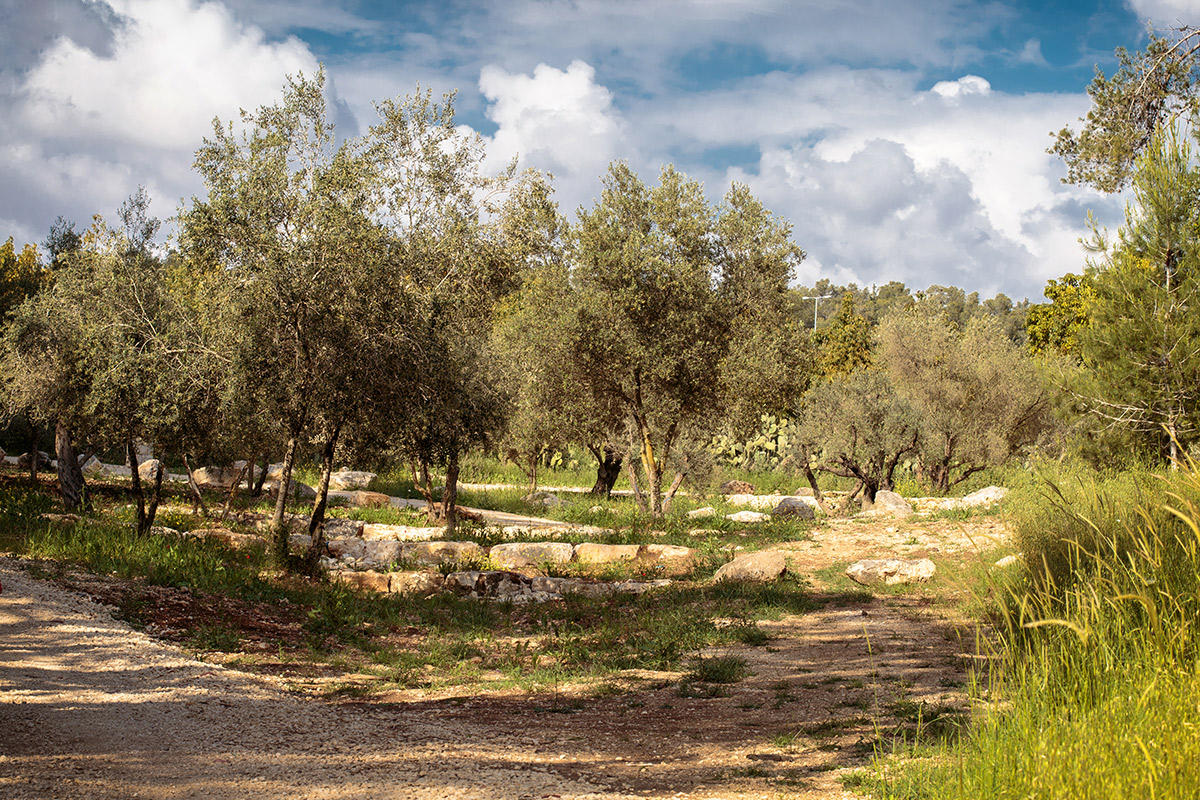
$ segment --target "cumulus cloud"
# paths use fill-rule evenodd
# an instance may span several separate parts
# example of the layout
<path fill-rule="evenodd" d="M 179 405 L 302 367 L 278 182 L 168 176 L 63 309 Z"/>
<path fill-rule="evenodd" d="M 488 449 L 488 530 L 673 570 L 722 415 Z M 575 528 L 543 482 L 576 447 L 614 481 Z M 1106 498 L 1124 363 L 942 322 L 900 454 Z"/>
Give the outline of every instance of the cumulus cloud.
<path fill-rule="evenodd" d="M 936 83 L 930 91 L 949 102 L 955 102 L 965 97 L 973 95 L 985 96 L 991 93 L 991 85 L 986 79 L 973 75 L 968 75 L 953 81 L 943 81 Z"/>
<path fill-rule="evenodd" d="M 55 36 L 38 4 L 26 4 L 15 14 L 16 24 L 43 31 L 43 44 L 27 63 L 8 71 L 10 82 L 2 102 L 9 111 L 3 123 L 4 157 L 0 165 L 0 182 L 8 188 L 0 199 L 0 224 L 32 241 L 42 236 L 59 213 L 86 224 L 93 212 L 109 213 L 141 183 L 155 199 L 154 214 L 170 216 L 178 199 L 199 190 L 197 178 L 190 172 L 191 154 L 210 130 L 213 117 L 236 120 L 239 107 L 252 108 L 277 99 L 286 74 L 315 71 L 318 62 L 299 39 L 269 42 L 260 29 L 241 23 L 224 5 L 186 0 L 111 0 L 91 4 L 92 15 L 69 17 Z M 77 4 L 58 3 L 77 13 Z"/>
<path fill-rule="evenodd" d="M 595 82 L 595 69 L 576 59 L 564 71 L 540 63 L 530 75 L 511 74 L 495 66 L 484 67 L 478 85 L 489 103 L 487 115 L 498 126 L 490 146 L 491 154 L 505 159 L 518 154 L 524 163 L 566 177 L 578 175 L 596 176 L 616 157 L 623 139 L 621 117 L 612 106 L 612 93 Z"/>
<path fill-rule="evenodd" d="M 1126 0 L 1127 7 L 1137 15 L 1139 19 L 1151 21 L 1155 26 L 1161 29 L 1183 25 L 1195 25 L 1200 24 L 1200 10 L 1194 0 Z"/>

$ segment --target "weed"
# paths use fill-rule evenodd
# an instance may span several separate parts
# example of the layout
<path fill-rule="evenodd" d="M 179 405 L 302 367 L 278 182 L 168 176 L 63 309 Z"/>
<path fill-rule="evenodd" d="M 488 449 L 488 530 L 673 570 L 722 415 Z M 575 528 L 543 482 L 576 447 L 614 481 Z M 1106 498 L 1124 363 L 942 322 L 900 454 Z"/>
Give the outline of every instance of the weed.
<path fill-rule="evenodd" d="M 699 657 L 693 660 L 692 667 L 688 675 L 688 679 L 699 682 L 725 684 L 740 682 L 751 673 L 745 659 L 738 656 L 726 655 L 727 656 Z"/>

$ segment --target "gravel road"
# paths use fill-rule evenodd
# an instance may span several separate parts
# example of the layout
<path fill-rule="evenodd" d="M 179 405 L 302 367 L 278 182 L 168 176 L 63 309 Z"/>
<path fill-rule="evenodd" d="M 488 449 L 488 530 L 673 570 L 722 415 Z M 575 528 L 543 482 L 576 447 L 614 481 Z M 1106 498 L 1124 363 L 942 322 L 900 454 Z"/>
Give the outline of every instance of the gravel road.
<path fill-rule="evenodd" d="M 570 778 L 555 769 L 557 754 L 522 744 L 520 726 L 505 740 L 480 741 L 471 729 L 429 710 L 414 712 L 398 705 L 335 704 L 290 695 L 266 680 L 197 661 L 114 620 L 107 609 L 82 596 L 30 577 L 10 559 L 0 561 L 0 797 L 50 799 L 221 798 L 406 798 L 630 798 L 598 769 L 581 777 L 576 763 Z"/>

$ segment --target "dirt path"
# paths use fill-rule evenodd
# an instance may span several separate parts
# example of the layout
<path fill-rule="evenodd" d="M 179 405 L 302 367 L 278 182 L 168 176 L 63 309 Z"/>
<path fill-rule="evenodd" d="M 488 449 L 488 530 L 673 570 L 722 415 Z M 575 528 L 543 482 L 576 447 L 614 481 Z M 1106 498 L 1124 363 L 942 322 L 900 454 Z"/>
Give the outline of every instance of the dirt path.
<path fill-rule="evenodd" d="M 547 798 L 845 798 L 850 797 L 837 778 L 868 759 L 879 736 L 912 729 L 917 718 L 951 720 L 966 706 L 963 687 L 973 645 L 961 642 L 952 605 L 923 593 L 878 597 L 827 597 L 823 609 L 759 625 L 775 636 L 767 647 L 738 647 L 754 674 L 715 696 L 681 693 L 678 673 L 628 674 L 622 691 L 567 693 L 554 696 L 506 695 L 427 696 L 410 690 L 367 700 L 325 701 L 289 692 L 279 679 L 248 675 L 198 660 L 113 620 L 107 608 L 28 574 L 0 558 L 0 797 L 26 798 Z M 977 523 L 838 524 L 790 547 L 806 569 L 884 552 L 970 554 L 979 539 L 1003 533 L 996 519 L 983 518 Z"/>

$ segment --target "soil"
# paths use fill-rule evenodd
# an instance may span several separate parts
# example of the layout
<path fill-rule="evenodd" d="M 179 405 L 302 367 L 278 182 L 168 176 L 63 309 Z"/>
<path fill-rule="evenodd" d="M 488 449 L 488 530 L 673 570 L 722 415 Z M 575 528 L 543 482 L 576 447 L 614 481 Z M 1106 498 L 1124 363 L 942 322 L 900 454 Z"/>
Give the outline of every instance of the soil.
<path fill-rule="evenodd" d="M 734 653 L 747 660 L 752 675 L 728 685 L 689 685 L 680 673 L 632 671 L 598 686 L 563 686 L 541 693 L 471 688 L 339 694 L 328 690 L 356 677 L 332 665 L 264 658 L 254 674 L 246 671 L 255 652 L 294 643 L 300 652 L 300 609 L 247 603 L 113 578 L 75 574 L 48 581 L 17 559 L 0 559 L 0 794 L 14 798 L 524 798 L 803 798 L 849 798 L 842 782 L 898 737 L 929 735 L 952 735 L 967 713 L 969 672 L 986 662 L 975 655 L 975 631 L 960 614 L 963 601 L 950 578 L 901 592 L 860 590 L 839 575 L 847 562 L 871 556 L 936 557 L 942 574 L 969 567 L 1005 541 L 1002 519 L 982 514 L 958 521 L 921 518 L 836 520 L 816 529 L 808 540 L 784 544 L 792 569 L 809 577 L 819 610 L 758 623 L 772 638 L 763 646 L 742 645 L 706 655 Z M 220 664 L 232 656 L 196 648 L 197 620 L 236 620 L 245 632 L 237 657 L 240 670 Z M 113 615 L 139 620 L 139 631 Z"/>

